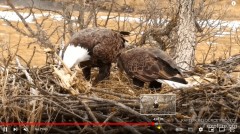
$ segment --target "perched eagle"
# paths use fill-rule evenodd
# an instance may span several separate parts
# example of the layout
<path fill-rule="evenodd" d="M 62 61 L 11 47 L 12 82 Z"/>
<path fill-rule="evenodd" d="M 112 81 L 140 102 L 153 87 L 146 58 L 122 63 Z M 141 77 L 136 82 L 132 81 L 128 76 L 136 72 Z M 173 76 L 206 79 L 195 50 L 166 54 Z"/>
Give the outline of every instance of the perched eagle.
<path fill-rule="evenodd" d="M 181 72 L 177 66 L 171 58 L 163 51 L 159 49 L 155 48 L 134 48 L 129 50 L 122 53 L 121 54 L 118 59 L 117 63 L 120 73 L 124 70 L 129 77 L 132 78 L 134 86 L 143 87 L 145 82 L 150 82 L 149 84 L 149 88 L 154 89 L 152 88 L 159 89 L 160 89 L 161 85 L 161 83 L 166 83 L 175 88 L 178 88 L 185 87 L 188 82 L 183 78 Z"/>
<path fill-rule="evenodd" d="M 117 55 L 125 48 L 125 45 L 127 45 L 127 41 L 123 38 L 123 34 L 127 35 L 130 32 L 119 32 L 104 28 L 86 28 L 88 29 L 84 29 L 73 35 L 68 44 L 64 49 L 63 52 L 63 62 L 70 68 L 71 68 L 76 65 L 81 65 L 79 66 L 83 68 L 83 73 L 85 78 L 90 81 L 91 73 L 91 68 L 94 67 L 98 67 L 99 69 L 99 73 L 98 75 L 93 82 L 94 85 L 98 83 L 100 81 L 108 77 L 109 77 L 110 73 L 111 64 L 112 62 L 116 62 Z"/>

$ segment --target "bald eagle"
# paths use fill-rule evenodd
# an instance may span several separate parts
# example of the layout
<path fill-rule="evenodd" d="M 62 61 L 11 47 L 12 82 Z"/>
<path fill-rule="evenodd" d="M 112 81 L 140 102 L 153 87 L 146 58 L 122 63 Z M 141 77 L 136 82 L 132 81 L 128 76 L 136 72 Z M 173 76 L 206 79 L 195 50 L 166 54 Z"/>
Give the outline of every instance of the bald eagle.
<path fill-rule="evenodd" d="M 133 79 L 133 84 L 138 87 L 143 87 L 145 82 L 149 82 L 149 88 L 152 89 L 160 89 L 162 83 L 166 83 L 175 88 L 180 88 L 185 87 L 188 82 L 184 79 L 181 72 L 177 66 L 171 58 L 163 51 L 159 49 L 155 48 L 134 48 L 120 54 L 117 63 L 120 72 L 125 71 L 128 76 Z"/>
<path fill-rule="evenodd" d="M 106 78 L 109 77 L 110 73 L 111 64 L 112 62 L 116 62 L 116 58 L 119 54 L 121 50 L 125 48 L 125 45 L 127 45 L 127 41 L 123 38 L 123 34 L 126 35 L 130 33 L 128 32 L 119 32 L 104 28 L 86 28 L 73 35 L 68 44 L 64 49 L 63 52 L 63 62 L 70 68 L 71 68 L 76 65 L 80 65 L 80 67 L 84 69 L 82 69 L 84 77 L 88 80 L 90 80 L 91 74 L 91 68 L 94 67 L 98 67 L 99 69 L 99 73 L 98 75 L 93 82 L 93 86 L 94 85 Z"/>

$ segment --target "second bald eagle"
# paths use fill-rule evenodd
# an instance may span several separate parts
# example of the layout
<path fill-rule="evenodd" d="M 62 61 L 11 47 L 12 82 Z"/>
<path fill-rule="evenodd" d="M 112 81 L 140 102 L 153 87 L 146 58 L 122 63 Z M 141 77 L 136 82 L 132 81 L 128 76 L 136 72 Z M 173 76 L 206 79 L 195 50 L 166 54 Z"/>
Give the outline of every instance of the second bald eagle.
<path fill-rule="evenodd" d="M 128 32 L 119 32 L 104 28 L 86 28 L 73 35 L 68 44 L 64 49 L 63 52 L 63 61 L 67 67 L 71 68 L 79 64 L 83 68 L 83 72 L 84 76 L 87 80 L 90 80 L 91 74 L 91 68 L 96 67 L 100 68 L 99 69 L 99 73 L 98 75 L 93 82 L 93 86 L 94 85 L 103 80 L 109 77 L 110 73 L 111 63 L 115 62 L 118 54 L 124 49 L 127 44 L 127 42 L 123 37 L 123 35 L 127 35 L 130 33 Z"/>
<path fill-rule="evenodd" d="M 133 84 L 139 87 L 143 87 L 145 82 L 150 82 L 149 87 L 149 88 L 153 88 L 158 89 L 161 87 L 161 83 L 166 83 L 175 88 L 180 88 L 186 86 L 187 82 L 183 77 L 180 70 L 179 69 L 172 59 L 166 53 L 161 50 L 154 48 L 135 48 L 122 53 L 119 57 L 117 63 L 120 71 L 125 71 L 128 76 L 132 78 L 133 82 Z"/>

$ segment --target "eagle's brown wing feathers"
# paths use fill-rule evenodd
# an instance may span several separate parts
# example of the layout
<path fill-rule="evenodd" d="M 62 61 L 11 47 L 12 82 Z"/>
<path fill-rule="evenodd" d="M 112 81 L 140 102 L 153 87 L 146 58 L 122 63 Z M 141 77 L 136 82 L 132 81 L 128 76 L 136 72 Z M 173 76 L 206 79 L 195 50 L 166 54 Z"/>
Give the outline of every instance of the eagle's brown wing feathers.
<path fill-rule="evenodd" d="M 88 29 L 84 29 L 79 32 L 75 34 L 74 34 L 69 43 L 77 46 L 79 45 L 85 48 L 87 48 L 91 56 L 91 59 L 94 59 L 95 61 L 100 60 L 104 63 L 110 63 L 115 62 L 116 58 L 116 57 L 120 51 L 120 50 L 124 48 L 124 42 L 123 38 L 120 33 L 112 31 L 113 30 L 102 28 L 86 28 Z"/>
<path fill-rule="evenodd" d="M 137 78 L 145 82 L 155 81 L 153 80 L 160 79 L 171 80 L 176 77 L 179 77 L 180 81 L 183 79 L 179 70 L 177 66 L 170 57 L 163 52 L 164 51 L 159 51 L 155 49 L 149 49 L 137 48 L 126 52 L 121 55 L 122 60 L 121 61 L 123 65 L 124 69 L 129 76 Z"/>
<path fill-rule="evenodd" d="M 156 79 L 163 79 L 170 80 L 173 76 L 177 74 L 177 73 L 172 70 L 173 69 L 168 67 L 171 67 L 166 63 L 162 61 L 158 61 L 160 60 L 153 57 L 150 57 L 149 61 L 147 63 L 143 69 L 144 70 L 138 70 L 134 73 L 137 78 L 146 82 L 152 81 Z"/>
<path fill-rule="evenodd" d="M 164 62 L 165 65 L 169 65 L 165 67 L 169 68 L 170 67 L 174 69 L 180 73 L 181 73 L 180 69 L 179 68 L 176 63 L 175 63 L 171 57 L 172 56 L 170 56 L 165 52 L 159 49 L 149 48 L 146 50 L 153 54 L 154 57 L 163 62 Z"/>

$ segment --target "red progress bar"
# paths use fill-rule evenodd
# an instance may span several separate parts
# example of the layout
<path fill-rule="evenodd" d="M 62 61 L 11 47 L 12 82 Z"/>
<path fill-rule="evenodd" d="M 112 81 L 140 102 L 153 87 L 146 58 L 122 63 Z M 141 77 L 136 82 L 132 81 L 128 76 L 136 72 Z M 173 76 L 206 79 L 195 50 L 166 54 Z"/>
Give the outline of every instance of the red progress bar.
<path fill-rule="evenodd" d="M 87 126 L 85 125 L 92 126 L 153 126 L 156 124 L 153 122 L 78 122 L 74 123 L 76 122 L 66 123 L 67 122 L 63 123 L 53 122 L 49 123 L 37 122 L 12 122 L 14 123 L 6 122 L 2 122 L 1 121 L 0 126 Z"/>

